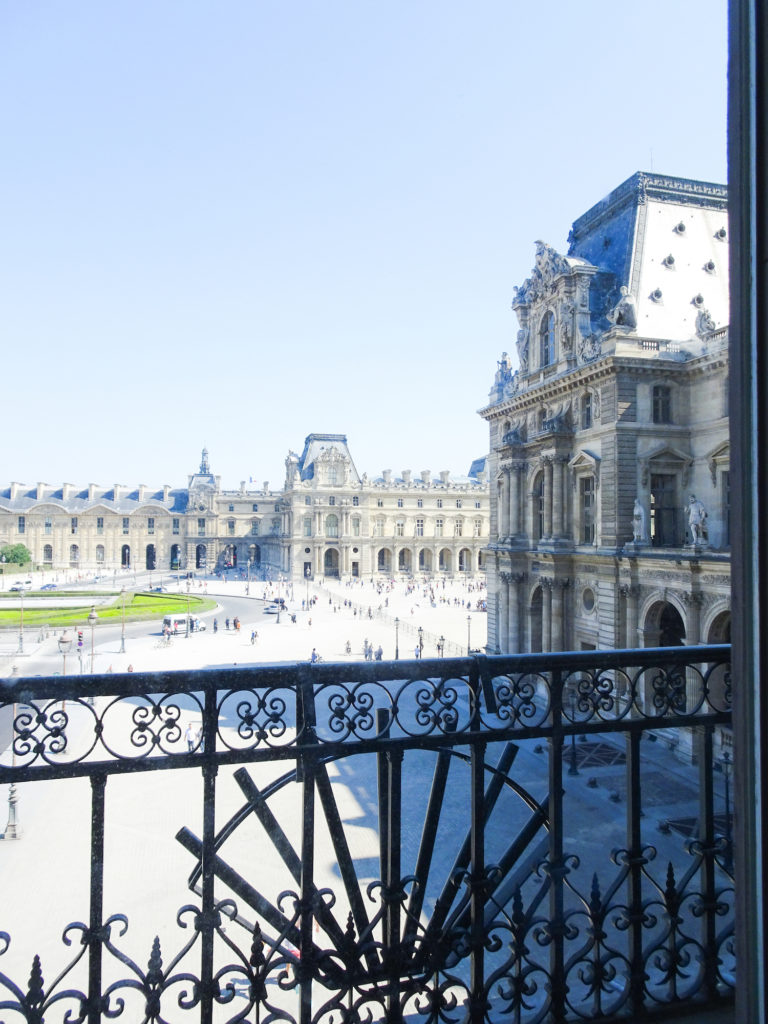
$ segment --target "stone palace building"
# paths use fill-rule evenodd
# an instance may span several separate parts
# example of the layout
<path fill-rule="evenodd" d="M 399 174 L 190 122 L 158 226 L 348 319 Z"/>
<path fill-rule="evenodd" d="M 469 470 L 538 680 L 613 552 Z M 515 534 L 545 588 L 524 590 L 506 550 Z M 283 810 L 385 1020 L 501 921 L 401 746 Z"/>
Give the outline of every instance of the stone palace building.
<path fill-rule="evenodd" d="M 728 225 L 726 188 L 717 185 L 638 172 L 572 224 L 567 256 L 538 241 L 532 275 L 515 291 L 512 304 L 519 321 L 517 370 L 503 354 L 487 406 L 480 411 L 490 427 L 491 537 L 487 561 L 489 598 L 488 651 L 505 652 L 661 646 L 730 640 L 728 356 Z"/>
<path fill-rule="evenodd" d="M 211 570 L 234 567 L 294 580 L 321 575 L 332 577 L 433 573 L 476 573 L 483 569 L 483 552 L 489 541 L 489 490 L 482 458 L 474 462 L 467 476 L 422 472 L 417 476 L 406 470 L 396 477 L 388 470 L 373 479 L 357 472 L 344 434 L 309 434 L 301 456 L 291 452 L 287 458 L 285 487 L 279 491 L 248 489 L 244 482 L 236 492 L 222 489 L 220 479 L 211 472 L 207 450 L 203 450 L 199 471 L 189 476 L 187 488 L 110 487 L 38 484 L 32 487 L 16 483 L 0 493 L 0 545 L 22 543 L 30 550 L 34 564 L 50 568 L 69 568 L 96 574 L 127 568 L 158 570 Z"/>

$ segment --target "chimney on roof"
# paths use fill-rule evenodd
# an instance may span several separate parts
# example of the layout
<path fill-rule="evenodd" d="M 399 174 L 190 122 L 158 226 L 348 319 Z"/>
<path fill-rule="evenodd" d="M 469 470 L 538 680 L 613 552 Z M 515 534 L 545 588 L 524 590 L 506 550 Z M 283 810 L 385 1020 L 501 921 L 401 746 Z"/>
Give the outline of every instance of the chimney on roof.
<path fill-rule="evenodd" d="M 425 486 L 429 486 L 431 479 L 431 473 L 428 469 L 424 471 L 421 471 L 421 478 L 422 482 Z"/>
<path fill-rule="evenodd" d="M 263 484 L 263 490 L 265 494 L 269 494 L 269 481 L 264 481 Z"/>
<path fill-rule="evenodd" d="M 62 483 L 62 499 L 65 501 L 69 500 L 76 492 L 75 484 L 67 483 Z"/>
<path fill-rule="evenodd" d="M 401 473 L 403 481 L 406 485 L 410 486 L 411 482 L 412 475 L 412 471 L 410 470 L 402 470 Z"/>
<path fill-rule="evenodd" d="M 10 495 L 12 501 L 19 497 L 24 485 L 18 482 L 12 482 L 10 486 Z"/>
<path fill-rule="evenodd" d="M 147 488 L 145 484 L 139 484 L 138 489 L 138 501 L 142 503 L 145 499 Z"/>
<path fill-rule="evenodd" d="M 392 472 L 391 469 L 385 469 L 382 473 L 383 480 L 386 484 L 390 484 Z"/>
<path fill-rule="evenodd" d="M 118 501 L 120 496 L 121 490 L 121 485 L 117 484 L 113 484 L 113 500 Z"/>
<path fill-rule="evenodd" d="M 245 494 L 246 490 L 246 483 L 244 480 L 240 482 L 240 495 Z"/>
<path fill-rule="evenodd" d="M 449 481 L 450 471 L 448 470 L 440 471 L 440 480 L 444 485 L 448 485 Z"/>
<path fill-rule="evenodd" d="M 43 482 L 38 482 L 36 490 L 36 497 L 38 501 L 43 500 L 48 485 Z"/>
<path fill-rule="evenodd" d="M 169 500 L 170 490 L 170 485 L 165 484 L 163 487 L 163 501 L 166 502 Z"/>
<path fill-rule="evenodd" d="M 94 483 L 89 483 L 88 488 L 88 501 L 93 502 L 95 498 L 96 494 L 97 485 Z"/>

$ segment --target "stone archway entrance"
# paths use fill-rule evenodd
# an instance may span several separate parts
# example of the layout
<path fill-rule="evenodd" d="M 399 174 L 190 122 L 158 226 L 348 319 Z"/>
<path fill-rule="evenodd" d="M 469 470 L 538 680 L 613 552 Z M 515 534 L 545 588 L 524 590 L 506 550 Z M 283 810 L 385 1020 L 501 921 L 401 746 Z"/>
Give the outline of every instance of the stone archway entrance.
<path fill-rule="evenodd" d="M 131 564 L 131 553 L 129 545 L 126 544 L 122 546 L 121 553 L 121 564 L 122 568 L 130 568 Z"/>
<path fill-rule="evenodd" d="M 337 549 L 333 548 L 329 548 L 325 550 L 324 559 L 324 575 L 328 577 L 339 578 L 339 553 Z"/>
<path fill-rule="evenodd" d="M 205 544 L 199 544 L 196 546 L 195 559 L 195 567 L 198 569 L 203 569 L 206 567 L 207 559 L 207 549 Z"/>
<path fill-rule="evenodd" d="M 145 559 L 145 568 L 148 570 L 152 570 L 156 569 L 156 550 L 154 544 L 149 544 L 146 546 Z"/>
<path fill-rule="evenodd" d="M 685 624 L 677 608 L 669 602 L 658 601 L 648 609 L 643 626 L 646 647 L 670 647 L 684 645 L 686 636 Z"/>

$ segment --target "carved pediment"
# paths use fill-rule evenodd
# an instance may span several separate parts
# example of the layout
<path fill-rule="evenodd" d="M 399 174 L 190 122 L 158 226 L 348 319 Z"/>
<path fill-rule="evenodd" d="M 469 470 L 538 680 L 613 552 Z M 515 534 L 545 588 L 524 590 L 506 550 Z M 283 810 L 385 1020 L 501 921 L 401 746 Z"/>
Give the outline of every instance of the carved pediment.
<path fill-rule="evenodd" d="M 650 472 L 681 472 L 681 480 L 683 487 L 687 485 L 689 474 L 694 461 L 691 455 L 669 445 L 663 444 L 640 457 L 639 461 L 641 468 L 641 482 L 645 488 L 648 484 Z"/>
<path fill-rule="evenodd" d="M 717 475 L 718 467 L 723 468 L 730 464 L 730 442 L 727 440 L 717 446 L 708 454 L 707 459 L 713 485 L 717 484 Z"/>
<path fill-rule="evenodd" d="M 572 473 L 573 485 L 575 488 L 578 475 L 590 474 L 594 475 L 596 484 L 599 486 L 599 480 L 601 460 L 600 456 L 586 449 L 581 449 L 578 454 L 567 464 Z"/>

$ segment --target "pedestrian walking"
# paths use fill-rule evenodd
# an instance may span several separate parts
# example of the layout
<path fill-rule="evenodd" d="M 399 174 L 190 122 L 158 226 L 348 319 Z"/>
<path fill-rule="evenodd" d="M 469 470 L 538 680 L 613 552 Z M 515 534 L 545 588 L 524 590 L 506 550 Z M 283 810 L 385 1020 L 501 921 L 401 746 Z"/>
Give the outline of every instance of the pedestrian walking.
<path fill-rule="evenodd" d="M 214 618 L 213 623 L 213 632 L 217 634 L 218 628 L 218 623 L 216 618 Z"/>
<path fill-rule="evenodd" d="M 192 728 L 191 721 L 187 726 L 185 733 L 185 739 L 187 743 L 188 751 L 191 752 L 194 750 L 195 740 L 195 734 Z"/>

